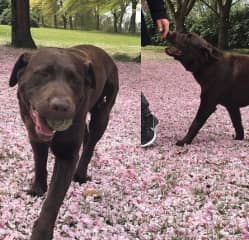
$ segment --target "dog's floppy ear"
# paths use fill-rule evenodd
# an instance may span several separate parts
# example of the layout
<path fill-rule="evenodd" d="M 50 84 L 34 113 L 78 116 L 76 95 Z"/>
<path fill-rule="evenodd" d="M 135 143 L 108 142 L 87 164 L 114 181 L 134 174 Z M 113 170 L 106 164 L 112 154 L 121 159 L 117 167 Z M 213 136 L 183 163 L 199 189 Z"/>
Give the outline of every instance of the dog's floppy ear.
<path fill-rule="evenodd" d="M 11 87 L 15 86 L 23 73 L 25 69 L 28 64 L 31 54 L 29 53 L 23 53 L 18 59 L 15 64 L 12 71 L 9 82 L 9 86 Z"/>
<path fill-rule="evenodd" d="M 95 73 L 94 71 L 92 61 L 91 63 L 90 61 L 86 63 L 87 68 L 86 73 L 86 84 L 92 88 L 95 89 L 96 87 L 96 82 Z"/>

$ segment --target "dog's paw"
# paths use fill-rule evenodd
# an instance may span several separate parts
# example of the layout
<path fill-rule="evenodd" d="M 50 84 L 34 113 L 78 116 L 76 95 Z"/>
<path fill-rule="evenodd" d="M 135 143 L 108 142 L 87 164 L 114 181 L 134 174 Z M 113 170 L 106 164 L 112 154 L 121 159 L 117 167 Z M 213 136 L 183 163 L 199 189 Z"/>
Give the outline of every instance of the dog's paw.
<path fill-rule="evenodd" d="M 243 140 L 244 138 L 244 136 L 242 135 L 238 135 L 234 136 L 233 134 L 233 139 L 236 140 Z"/>
<path fill-rule="evenodd" d="M 32 196 L 34 197 L 36 196 L 40 197 L 38 196 L 42 196 L 46 193 L 47 189 L 47 186 L 42 186 L 38 184 L 33 183 L 30 188 L 31 189 L 27 190 L 27 193 Z"/>
<path fill-rule="evenodd" d="M 180 140 L 176 142 L 176 145 L 179 146 L 183 146 L 187 143 L 185 141 L 181 140 Z"/>
<path fill-rule="evenodd" d="M 86 176 L 83 177 L 76 174 L 75 173 L 73 180 L 74 182 L 78 182 L 80 184 L 87 183 L 85 182 L 90 181 L 93 179 L 89 176 L 88 176 L 84 177 Z"/>

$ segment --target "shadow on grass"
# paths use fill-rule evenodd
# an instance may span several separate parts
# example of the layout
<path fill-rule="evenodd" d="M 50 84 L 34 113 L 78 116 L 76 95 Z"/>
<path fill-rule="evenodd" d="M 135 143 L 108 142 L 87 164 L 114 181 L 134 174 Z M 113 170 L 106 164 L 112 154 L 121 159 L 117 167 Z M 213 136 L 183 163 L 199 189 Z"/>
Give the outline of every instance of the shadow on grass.
<path fill-rule="evenodd" d="M 116 53 L 112 55 L 112 57 L 115 61 L 116 60 L 124 62 L 135 62 L 140 63 L 141 61 L 141 54 L 135 57 L 132 57 L 126 54 L 120 53 Z"/>
<path fill-rule="evenodd" d="M 134 57 L 135 56 L 131 56 L 127 54 L 121 53 L 115 53 L 110 56 L 115 60 L 123 62 L 133 62 L 140 63 L 141 61 L 141 54 L 138 55 Z M 36 49 L 21 48 L 17 48 L 12 46 L 10 42 L 6 42 L 8 43 L 4 44 L 5 47 L 16 49 L 20 49 L 21 51 L 21 49 L 29 51 L 34 50 Z M 40 48 L 46 47 L 47 46 L 43 46 L 39 45 L 37 46 L 38 50 Z"/>
<path fill-rule="evenodd" d="M 248 54 L 249 56 L 249 49 L 247 48 L 243 49 L 231 49 L 230 51 L 234 53 L 244 54 Z"/>

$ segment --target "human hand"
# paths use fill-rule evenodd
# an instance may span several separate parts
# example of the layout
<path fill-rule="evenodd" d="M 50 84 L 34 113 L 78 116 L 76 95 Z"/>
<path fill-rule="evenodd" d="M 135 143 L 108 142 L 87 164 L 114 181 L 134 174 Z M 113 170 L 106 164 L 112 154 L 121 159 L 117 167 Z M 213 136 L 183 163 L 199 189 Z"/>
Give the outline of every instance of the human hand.
<path fill-rule="evenodd" d="M 169 23 L 168 19 L 164 18 L 165 19 L 160 19 L 156 20 L 157 28 L 160 34 L 161 39 L 167 38 L 166 37 L 169 31 Z"/>

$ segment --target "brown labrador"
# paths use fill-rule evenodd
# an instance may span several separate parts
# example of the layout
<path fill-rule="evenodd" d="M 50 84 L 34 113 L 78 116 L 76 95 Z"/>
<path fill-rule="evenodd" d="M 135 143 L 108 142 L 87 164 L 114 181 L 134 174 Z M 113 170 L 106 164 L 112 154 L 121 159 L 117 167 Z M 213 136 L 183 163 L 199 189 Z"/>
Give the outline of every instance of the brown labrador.
<path fill-rule="evenodd" d="M 35 175 L 33 183 L 30 190 L 30 194 L 39 196 L 44 194 L 47 190 L 47 169 L 46 169 L 49 146 L 55 156 L 55 163 L 52 177 L 48 192 L 40 213 L 39 217 L 34 224 L 32 232 L 31 240 L 49 240 L 53 238 L 53 230 L 60 206 L 70 185 L 72 179 L 83 184 L 87 179 L 87 168 L 93 153 L 96 144 L 102 136 L 107 126 L 111 110 L 115 102 L 119 87 L 118 78 L 118 71 L 116 66 L 110 56 L 101 49 L 90 45 L 82 45 L 66 49 L 60 48 L 44 48 L 32 53 L 25 53 L 20 56 L 13 69 L 10 79 L 9 85 L 12 87 L 18 83 L 18 97 L 21 115 L 23 121 L 27 129 L 34 156 L 35 166 Z M 91 118 L 88 129 L 86 126 L 85 121 L 87 113 L 91 113 Z M 79 159 L 79 150 L 83 142 L 85 148 Z"/>
<path fill-rule="evenodd" d="M 183 33 L 173 32 L 168 34 L 168 40 L 177 48 L 166 48 L 166 53 L 182 63 L 186 70 L 190 71 L 201 87 L 201 100 L 199 108 L 195 118 L 192 123 L 186 136 L 181 140 L 176 143 L 179 147 L 185 144 L 190 144 L 210 115 L 216 110 L 216 106 L 219 104 L 223 105 L 227 110 L 229 114 L 236 132 L 235 139 L 241 141 L 244 137 L 244 132 L 241 119 L 240 108 L 249 105 L 249 79 L 248 75 L 249 63 L 249 56 L 236 54 L 226 53 L 214 47 L 196 34 L 194 33 Z"/>

